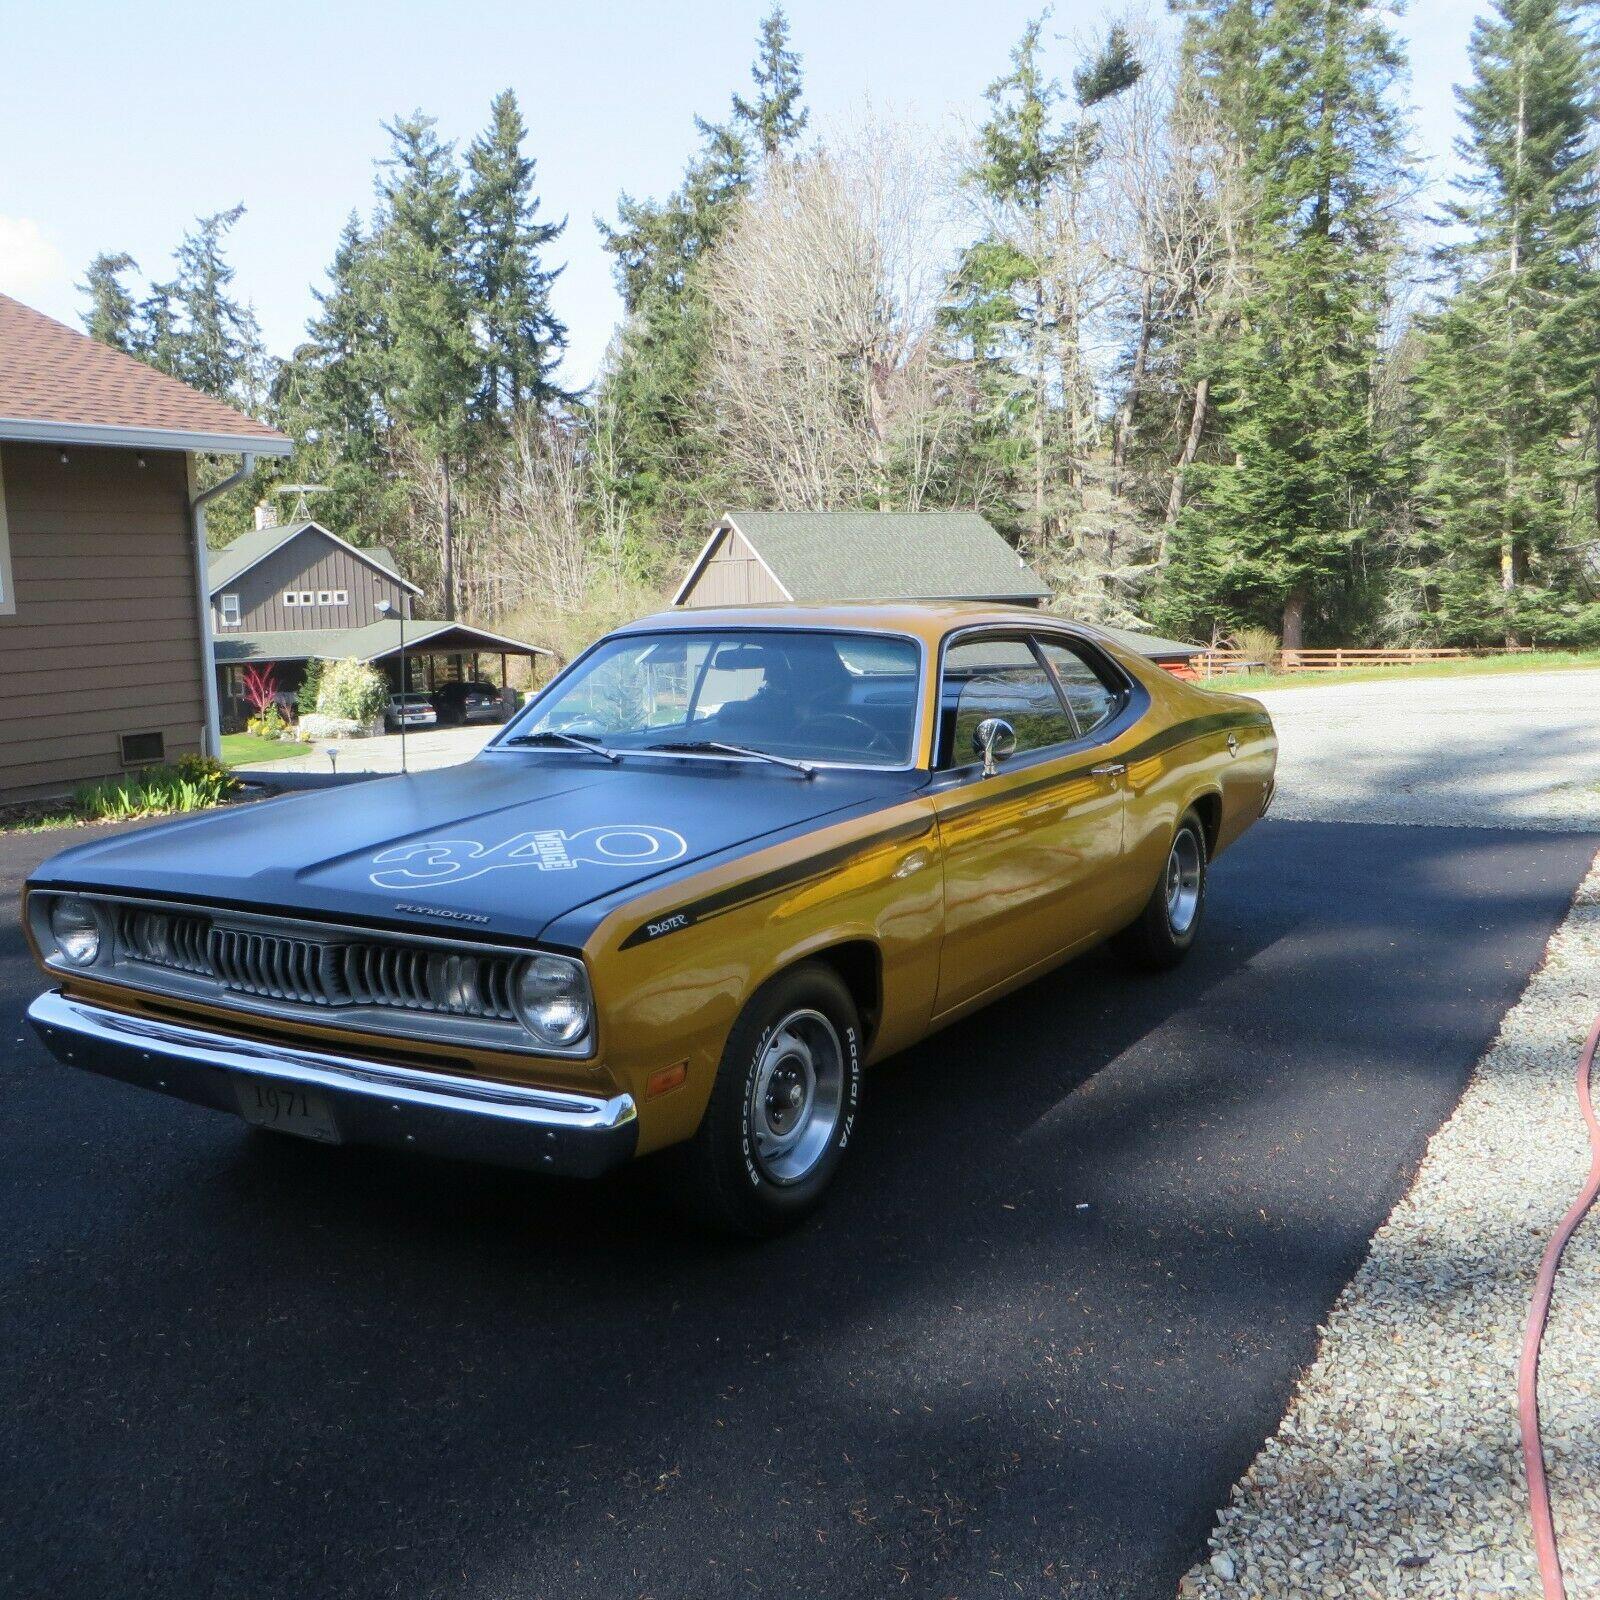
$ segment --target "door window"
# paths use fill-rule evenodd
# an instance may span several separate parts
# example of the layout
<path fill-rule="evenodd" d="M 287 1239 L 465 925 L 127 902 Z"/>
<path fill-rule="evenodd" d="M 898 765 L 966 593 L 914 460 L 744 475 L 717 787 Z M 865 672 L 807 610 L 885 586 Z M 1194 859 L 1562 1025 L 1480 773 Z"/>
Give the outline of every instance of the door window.
<path fill-rule="evenodd" d="M 946 650 L 941 691 L 941 767 L 960 767 L 978 760 L 973 741 L 977 724 L 990 717 L 1001 717 L 1015 729 L 1017 754 L 1071 741 L 1077 735 L 1047 671 L 1029 643 L 1020 639 L 994 638 L 958 642 Z"/>
<path fill-rule="evenodd" d="M 1086 660 L 1073 649 L 1061 642 L 1041 639 L 1037 642 L 1054 673 L 1077 722 L 1080 736 L 1087 736 L 1109 719 L 1116 710 L 1121 695 L 1103 681 Z"/>

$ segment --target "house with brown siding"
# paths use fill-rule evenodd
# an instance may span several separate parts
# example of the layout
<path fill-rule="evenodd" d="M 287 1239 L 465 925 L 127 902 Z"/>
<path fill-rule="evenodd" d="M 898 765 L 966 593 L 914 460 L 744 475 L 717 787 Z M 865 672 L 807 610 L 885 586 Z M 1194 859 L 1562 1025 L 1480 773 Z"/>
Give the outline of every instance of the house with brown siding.
<path fill-rule="evenodd" d="M 200 454 L 238 457 L 241 477 L 259 455 L 288 455 L 293 444 L 276 430 L 0 294 L 0 804 L 57 794 L 145 763 L 218 748 L 205 576 L 205 503 L 221 486 L 199 490 L 195 461 Z"/>

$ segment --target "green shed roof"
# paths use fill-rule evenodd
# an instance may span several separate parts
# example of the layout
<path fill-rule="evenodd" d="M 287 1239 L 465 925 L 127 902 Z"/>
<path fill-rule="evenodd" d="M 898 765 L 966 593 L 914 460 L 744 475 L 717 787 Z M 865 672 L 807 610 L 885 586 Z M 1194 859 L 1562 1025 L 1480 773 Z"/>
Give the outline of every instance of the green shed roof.
<path fill-rule="evenodd" d="M 255 662 L 353 658 L 371 661 L 399 652 L 402 625 L 392 617 L 360 628 L 311 630 L 219 631 L 214 640 L 214 658 L 219 665 L 242 665 Z M 413 619 L 405 623 L 404 640 L 407 653 L 446 654 L 475 651 L 524 655 L 553 654 L 548 649 L 459 622 Z"/>
<path fill-rule="evenodd" d="M 741 533 L 794 601 L 960 599 L 1032 602 L 1049 597 L 1047 587 L 985 518 L 974 512 L 733 512 L 727 513 L 718 531 L 731 525 Z M 713 536 L 673 599 L 680 604 L 692 587 L 717 541 Z"/>

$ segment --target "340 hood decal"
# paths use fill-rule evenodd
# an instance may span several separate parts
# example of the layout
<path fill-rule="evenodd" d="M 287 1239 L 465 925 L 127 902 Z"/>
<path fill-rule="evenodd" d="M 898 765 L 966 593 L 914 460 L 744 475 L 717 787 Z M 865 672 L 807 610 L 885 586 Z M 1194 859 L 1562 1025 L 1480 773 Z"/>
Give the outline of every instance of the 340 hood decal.
<path fill-rule="evenodd" d="M 413 842 L 387 849 L 372 858 L 374 865 L 384 869 L 371 874 L 371 883 L 385 889 L 420 889 L 463 882 L 501 868 L 533 867 L 543 871 L 566 871 L 584 864 L 618 867 L 665 864 L 686 855 L 688 843 L 677 831 L 652 825 L 610 824 L 570 833 L 557 828 L 523 831 L 492 845 L 476 840 L 446 839 Z"/>

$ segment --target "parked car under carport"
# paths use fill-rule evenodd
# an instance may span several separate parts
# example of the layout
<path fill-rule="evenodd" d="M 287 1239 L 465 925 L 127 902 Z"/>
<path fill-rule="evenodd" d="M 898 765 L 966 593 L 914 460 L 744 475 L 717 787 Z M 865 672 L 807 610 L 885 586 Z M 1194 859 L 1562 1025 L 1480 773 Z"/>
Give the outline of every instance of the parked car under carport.
<path fill-rule="evenodd" d="M 469 680 L 440 685 L 433 693 L 432 700 L 440 726 L 457 726 L 471 724 L 499 724 L 507 721 L 513 707 L 509 692 L 487 682 Z"/>

